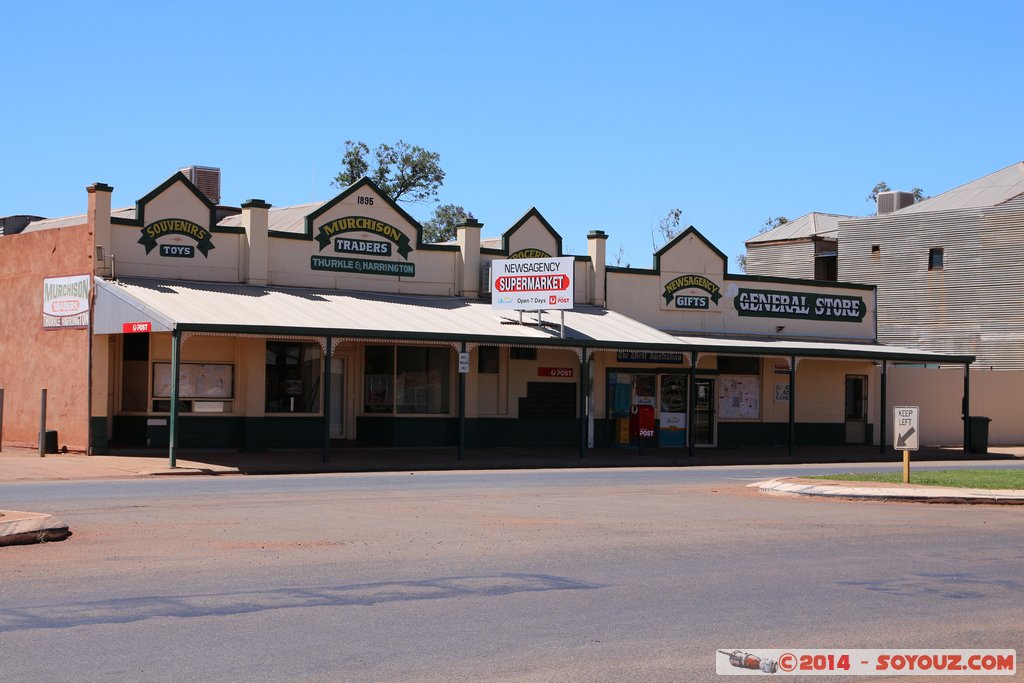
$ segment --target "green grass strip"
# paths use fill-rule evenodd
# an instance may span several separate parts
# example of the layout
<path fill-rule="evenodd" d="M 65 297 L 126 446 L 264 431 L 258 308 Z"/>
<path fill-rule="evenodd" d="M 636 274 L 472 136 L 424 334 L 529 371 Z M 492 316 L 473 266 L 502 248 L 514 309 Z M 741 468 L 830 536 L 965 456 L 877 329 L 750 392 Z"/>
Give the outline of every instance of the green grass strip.
<path fill-rule="evenodd" d="M 915 471 L 911 464 L 910 480 L 912 484 L 966 488 L 993 489 L 1024 489 L 1024 469 L 987 470 L 983 469 L 943 470 Z M 886 483 L 902 483 L 902 470 L 895 472 L 886 472 L 853 473 L 818 476 L 813 478 L 849 481 L 862 481 Z"/>

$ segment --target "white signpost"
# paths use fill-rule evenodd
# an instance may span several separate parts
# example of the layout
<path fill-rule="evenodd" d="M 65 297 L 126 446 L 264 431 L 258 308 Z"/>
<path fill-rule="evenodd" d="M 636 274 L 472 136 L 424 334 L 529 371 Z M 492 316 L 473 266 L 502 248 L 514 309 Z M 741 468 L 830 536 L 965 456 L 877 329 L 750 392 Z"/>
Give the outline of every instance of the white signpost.
<path fill-rule="evenodd" d="M 919 450 L 919 406 L 896 406 L 894 410 L 893 432 L 894 448 L 903 451 L 903 482 L 908 484 L 910 480 L 909 463 L 909 452 Z"/>

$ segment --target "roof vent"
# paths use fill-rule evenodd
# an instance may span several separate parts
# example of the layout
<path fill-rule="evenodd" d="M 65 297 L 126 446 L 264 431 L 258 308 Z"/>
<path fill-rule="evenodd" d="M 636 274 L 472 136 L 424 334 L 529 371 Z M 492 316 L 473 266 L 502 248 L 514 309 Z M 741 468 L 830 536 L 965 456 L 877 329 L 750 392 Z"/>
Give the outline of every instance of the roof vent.
<path fill-rule="evenodd" d="M 888 191 L 877 193 L 877 215 L 889 214 L 912 205 L 915 201 L 913 193 L 900 191 Z"/>
<path fill-rule="evenodd" d="M 197 166 L 193 165 L 179 170 L 215 205 L 220 204 L 220 186 L 221 172 L 219 168 L 213 167 Z"/>
<path fill-rule="evenodd" d="M 5 235 L 11 235 L 19 233 L 29 224 L 34 221 L 45 219 L 43 217 L 31 215 L 14 215 L 12 216 L 0 217 L 0 236 Z"/>

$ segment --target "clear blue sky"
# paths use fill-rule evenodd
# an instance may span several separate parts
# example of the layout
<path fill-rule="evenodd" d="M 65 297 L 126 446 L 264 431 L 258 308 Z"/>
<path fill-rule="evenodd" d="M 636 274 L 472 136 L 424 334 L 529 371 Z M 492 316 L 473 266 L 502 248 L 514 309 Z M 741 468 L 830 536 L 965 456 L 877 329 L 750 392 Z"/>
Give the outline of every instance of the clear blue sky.
<path fill-rule="evenodd" d="M 114 205 L 129 206 L 183 165 L 196 164 L 222 167 L 223 204 L 259 197 L 279 207 L 329 198 L 346 138 L 375 144 L 402 139 L 440 153 L 447 176 L 440 200 L 462 204 L 485 224 L 484 236 L 498 236 L 534 205 L 562 235 L 570 253 L 586 253 L 585 234 L 595 228 L 609 232 L 608 255 L 623 247 L 632 266 L 651 265 L 653 226 L 674 206 L 731 258 L 729 268 L 768 216 L 797 217 L 812 210 L 863 215 L 873 211 L 864 198 L 880 179 L 896 189 L 922 188 L 931 196 L 1024 159 L 1023 3 L 1019 2 L 430 2 L 207 2 L 5 2 L 0 58 L 4 98 L 0 111 L 0 215 L 31 213 L 52 217 L 85 212 L 85 186 L 98 181 L 115 186 Z M 429 216 L 430 206 L 406 206 L 421 221 Z"/>

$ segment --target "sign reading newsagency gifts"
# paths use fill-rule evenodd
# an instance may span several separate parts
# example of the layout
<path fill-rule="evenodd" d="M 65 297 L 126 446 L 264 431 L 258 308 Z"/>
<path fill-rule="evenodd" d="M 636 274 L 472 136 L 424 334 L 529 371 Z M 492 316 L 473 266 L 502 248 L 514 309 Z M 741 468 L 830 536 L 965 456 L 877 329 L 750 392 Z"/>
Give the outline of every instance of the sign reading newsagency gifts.
<path fill-rule="evenodd" d="M 492 294 L 492 308 L 498 310 L 525 310 L 572 309 L 574 297 L 573 283 L 574 257 L 497 260 L 492 262 L 491 280 Z"/>

